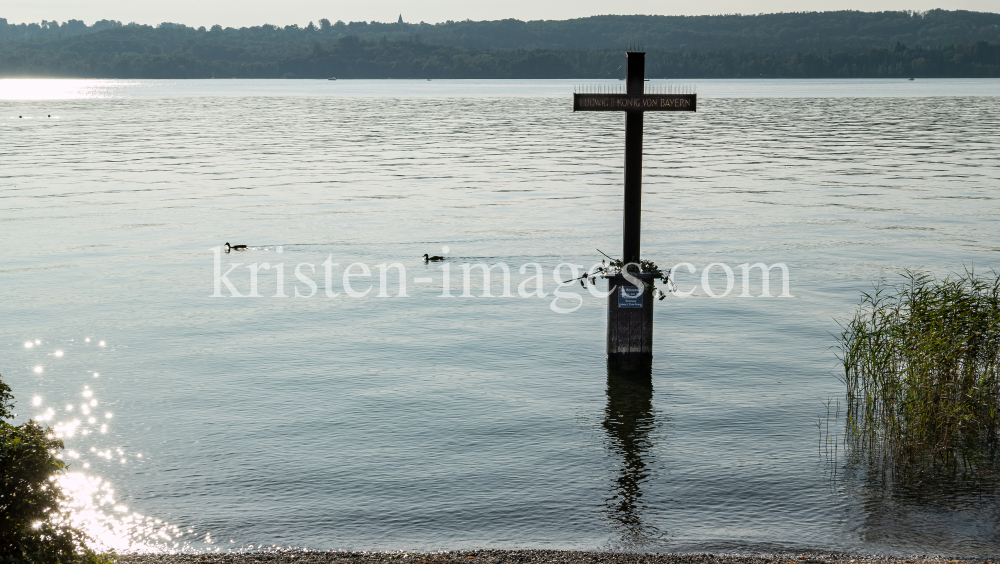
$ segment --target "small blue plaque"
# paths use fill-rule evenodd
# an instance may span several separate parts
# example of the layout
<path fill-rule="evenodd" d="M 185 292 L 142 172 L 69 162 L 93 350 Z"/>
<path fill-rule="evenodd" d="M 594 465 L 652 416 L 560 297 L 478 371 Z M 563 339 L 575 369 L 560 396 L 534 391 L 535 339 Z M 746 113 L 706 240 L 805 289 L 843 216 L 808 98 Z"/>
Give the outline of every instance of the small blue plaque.
<path fill-rule="evenodd" d="M 624 285 L 619 287 L 618 298 L 618 308 L 643 308 L 643 287 L 625 286 Z"/>

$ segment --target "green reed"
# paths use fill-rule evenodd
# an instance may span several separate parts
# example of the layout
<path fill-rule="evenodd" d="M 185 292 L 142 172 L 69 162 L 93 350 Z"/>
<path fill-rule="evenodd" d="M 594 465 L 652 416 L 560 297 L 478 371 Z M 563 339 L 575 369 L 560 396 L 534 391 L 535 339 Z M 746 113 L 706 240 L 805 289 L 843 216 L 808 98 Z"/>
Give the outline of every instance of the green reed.
<path fill-rule="evenodd" d="M 898 285 L 877 284 L 872 293 L 865 293 L 854 318 L 845 326 L 839 338 L 846 388 L 846 426 L 845 445 L 850 453 L 906 476 L 932 468 L 979 470 L 996 463 L 1000 449 L 1000 279 L 977 276 L 972 270 L 940 280 L 921 273 L 907 271 Z"/>

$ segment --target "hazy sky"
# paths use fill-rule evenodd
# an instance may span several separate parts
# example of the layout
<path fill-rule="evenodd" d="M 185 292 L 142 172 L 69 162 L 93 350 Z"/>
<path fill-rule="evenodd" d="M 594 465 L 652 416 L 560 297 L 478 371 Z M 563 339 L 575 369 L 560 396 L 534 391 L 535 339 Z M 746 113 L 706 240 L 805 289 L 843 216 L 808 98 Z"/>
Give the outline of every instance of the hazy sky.
<path fill-rule="evenodd" d="M 98 19 L 110 19 L 154 25 L 165 21 L 195 26 L 210 26 L 217 23 L 227 27 L 251 26 L 266 23 L 281 25 L 296 23 L 301 26 L 324 17 L 334 21 L 395 21 L 400 13 L 407 22 L 425 21 L 431 23 L 448 20 L 539 19 L 564 19 L 604 14 L 646 14 L 679 15 L 842 10 L 846 9 L 870 11 L 895 10 L 961 9 L 992 12 L 1000 11 L 1000 0 L 950 0 L 946 3 L 939 0 L 814 0 L 808 3 L 790 0 L 703 0 L 696 2 L 578 0 L 508 0 L 500 2 L 457 0 L 372 0 L 366 1 L 272 0 L 0 0 L 0 16 L 13 23 L 79 19 L 89 24 Z"/>

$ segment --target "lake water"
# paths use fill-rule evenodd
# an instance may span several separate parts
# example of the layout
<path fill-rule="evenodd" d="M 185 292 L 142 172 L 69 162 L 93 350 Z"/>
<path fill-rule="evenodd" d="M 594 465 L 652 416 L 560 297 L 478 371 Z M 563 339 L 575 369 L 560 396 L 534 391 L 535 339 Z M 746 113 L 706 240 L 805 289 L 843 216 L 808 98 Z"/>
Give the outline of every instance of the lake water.
<path fill-rule="evenodd" d="M 553 307 L 554 269 L 564 263 L 589 266 L 621 251 L 623 115 L 571 112 L 572 81 L 0 81 L 0 372 L 17 397 L 20 418 L 42 418 L 64 435 L 81 515 L 110 547 L 163 550 L 224 550 L 289 546 L 315 549 L 428 550 L 487 547 L 696 551 L 848 550 L 877 553 L 983 556 L 1000 554 L 1000 492 L 995 486 L 900 490 L 853 472 L 821 446 L 828 401 L 843 397 L 833 334 L 874 280 L 910 268 L 943 273 L 1000 266 L 1000 80 L 697 81 L 699 112 L 646 115 L 642 254 L 664 267 L 687 261 L 697 270 L 675 276 L 686 298 L 671 295 L 656 304 L 654 361 L 648 382 L 609 375 L 604 356 L 606 301 L 577 286 Z M 503 297 L 496 268 L 491 297 L 462 296 L 463 264 L 509 264 L 513 297 Z M 782 297 L 779 270 L 771 270 L 771 297 L 741 297 L 742 263 L 787 264 L 791 297 Z M 259 298 L 214 297 L 215 249 L 228 241 L 252 249 L 218 257 L 238 293 L 249 293 L 251 263 L 273 266 L 259 272 Z M 712 299 L 701 285 L 701 273 L 714 262 L 735 270 L 734 291 Z M 388 270 L 386 297 L 379 297 L 379 264 L 399 262 L 406 270 L 406 297 L 398 297 L 397 269 Z M 446 247 L 453 298 L 441 297 L 444 271 L 419 259 Z M 349 297 L 341 275 L 356 261 L 372 269 L 350 281 L 367 296 Z M 706 278 L 717 295 L 727 286 L 723 266 L 715 265 Z M 531 262 L 544 271 L 543 296 L 520 297 L 537 286 Z M 330 257 L 334 294 L 326 298 L 323 262 Z M 319 289 L 315 295 L 293 272 L 300 263 Z M 276 286 L 278 263 L 283 265 L 283 290 Z M 748 294 L 762 294 L 758 276 Z"/>

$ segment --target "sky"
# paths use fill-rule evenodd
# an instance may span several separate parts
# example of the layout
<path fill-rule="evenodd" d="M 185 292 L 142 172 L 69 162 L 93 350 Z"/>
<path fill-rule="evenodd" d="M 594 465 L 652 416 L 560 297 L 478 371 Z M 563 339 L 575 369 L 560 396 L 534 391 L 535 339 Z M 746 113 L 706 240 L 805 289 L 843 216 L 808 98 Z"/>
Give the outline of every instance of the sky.
<path fill-rule="evenodd" d="M 448 20 L 491 20 L 513 18 L 524 20 L 563 19 L 609 14 L 693 15 L 739 13 L 745 14 L 804 11 L 856 10 L 871 11 L 896 10 L 960 9 L 990 12 L 1000 12 L 1000 0 L 831 0 L 814 0 L 807 2 L 792 0 L 702 0 L 698 2 L 669 2 L 662 0 L 632 0 L 628 3 L 603 0 L 505 0 L 501 2 L 471 2 L 467 0 L 370 0 L 365 2 L 333 0 L 168 0 L 0 0 L 0 17 L 14 23 L 78 19 L 90 24 L 100 18 L 154 25 L 165 21 L 198 27 L 219 24 L 225 27 L 242 27 L 268 23 L 282 26 L 295 23 L 301 26 L 324 17 L 334 21 L 395 21 L 402 14 L 404 21 L 436 23 Z"/>

